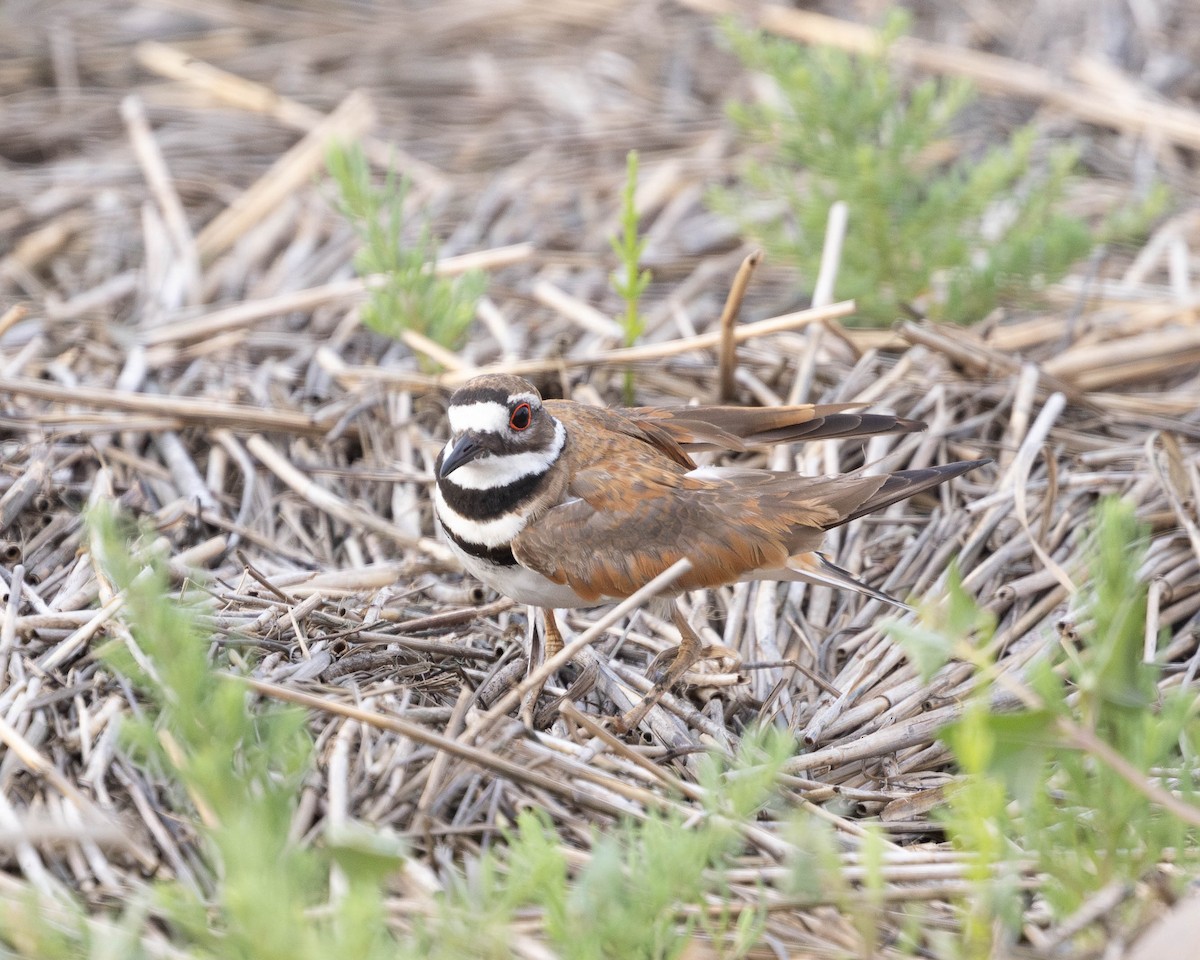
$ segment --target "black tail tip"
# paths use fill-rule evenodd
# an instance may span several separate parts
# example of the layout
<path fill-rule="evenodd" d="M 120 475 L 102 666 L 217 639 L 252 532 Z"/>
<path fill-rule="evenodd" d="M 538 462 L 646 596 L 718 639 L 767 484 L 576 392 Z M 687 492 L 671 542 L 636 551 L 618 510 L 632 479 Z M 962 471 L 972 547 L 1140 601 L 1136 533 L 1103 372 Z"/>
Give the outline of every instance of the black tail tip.
<path fill-rule="evenodd" d="M 993 458 L 985 458 L 981 459 L 966 461 L 961 461 L 945 465 L 942 469 L 953 469 L 956 476 L 964 474 L 978 468 L 991 464 L 995 462 Z"/>

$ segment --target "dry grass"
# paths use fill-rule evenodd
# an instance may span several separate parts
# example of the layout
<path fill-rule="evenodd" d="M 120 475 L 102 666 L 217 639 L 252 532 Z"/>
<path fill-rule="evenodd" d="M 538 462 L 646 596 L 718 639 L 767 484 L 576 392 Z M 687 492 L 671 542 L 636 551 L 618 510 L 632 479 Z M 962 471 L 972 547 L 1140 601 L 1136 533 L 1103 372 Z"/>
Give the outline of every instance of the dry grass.
<path fill-rule="evenodd" d="M 645 690 L 644 666 L 673 641 L 671 627 L 644 612 L 599 622 L 597 611 L 573 613 L 568 626 L 596 640 L 576 661 L 572 697 L 545 732 L 530 737 L 499 703 L 520 679 L 524 614 L 461 578 L 434 537 L 426 491 L 442 432 L 442 389 L 491 364 L 525 370 L 550 394 L 613 400 L 630 361 L 643 403 L 715 397 L 719 308 L 746 249 L 702 204 L 702 191 L 736 162 L 720 103 L 745 80 L 715 43 L 708 17 L 669 3 L 450 4 L 375 14 L 367 6 L 147 5 L 78 0 L 14 11 L 0 41 L 4 174 L 0 181 L 0 544 L 7 601 L 0 630 L 0 788 L 4 880 L 73 887 L 94 905 L 123 897 L 148 874 L 191 875 L 192 834 L 115 744 L 115 722 L 136 707 L 131 690 L 92 659 L 93 644 L 118 624 L 119 599 L 105 602 L 80 517 L 88 500 L 111 499 L 155 524 L 180 582 L 199 569 L 214 602 L 213 636 L 259 680 L 262 693 L 308 705 L 321 763 L 298 806 L 295 837 L 347 814 L 396 828 L 422 853 L 478 851 L 521 807 L 538 806 L 581 844 L 581 823 L 693 802 L 694 755 L 765 719 L 789 726 L 803 744 L 788 792 L 821 808 L 851 841 L 875 817 L 897 845 L 940 837 L 929 817 L 951 775 L 937 734 L 975 684 L 969 667 L 951 664 L 927 685 L 880 627 L 880 605 L 797 585 L 749 584 L 692 599 L 710 639 L 729 650 L 623 739 L 603 725 Z M 800 470 L 823 473 L 881 461 L 889 469 L 988 455 L 997 461 L 930 497 L 857 522 L 831 540 L 836 561 L 895 595 L 935 591 L 956 554 L 970 592 L 999 618 L 995 653 L 1012 674 L 1071 628 L 1083 526 L 1099 494 L 1124 493 L 1152 527 L 1147 656 L 1168 667 L 1165 684 L 1194 680 L 1200 603 L 1200 342 L 1192 258 L 1200 222 L 1183 202 L 1135 258 L 1097 261 L 1049 293 L 1050 307 L 963 330 L 908 324 L 883 332 L 842 329 L 836 312 L 755 327 L 738 348 L 737 386 L 744 401 L 858 401 L 930 422 L 924 434 L 793 450 Z M 420 373 L 421 343 L 386 344 L 356 322 L 365 284 L 351 276 L 352 234 L 332 210 L 320 178 L 325 143 L 365 135 L 373 159 L 395 155 L 416 181 L 411 202 L 432 212 L 454 269 L 482 263 L 492 279 L 471 343 L 441 377 Z M 626 148 L 642 151 L 640 204 L 653 272 L 645 346 L 622 354 L 607 277 Z M 933 845 L 889 851 L 889 898 L 945 899 L 964 883 L 956 855 Z M 1166 122 L 1148 130 L 1134 100 L 1138 140 L 1091 129 L 1098 153 L 1132 182 L 1135 163 L 1157 163 L 1169 178 L 1195 159 Z M 780 908 L 767 930 L 796 949 L 853 949 L 853 930 Z M 754 322 L 793 311 L 786 270 L 766 264 L 749 289 L 744 315 Z M 78 813 L 95 807 L 118 814 L 124 839 L 89 834 Z M 1185 132 L 1200 128 L 1200 115 L 1181 107 L 1169 116 Z M 747 838 L 772 863 L 771 832 Z M 754 895 L 750 873 L 734 894 Z"/>

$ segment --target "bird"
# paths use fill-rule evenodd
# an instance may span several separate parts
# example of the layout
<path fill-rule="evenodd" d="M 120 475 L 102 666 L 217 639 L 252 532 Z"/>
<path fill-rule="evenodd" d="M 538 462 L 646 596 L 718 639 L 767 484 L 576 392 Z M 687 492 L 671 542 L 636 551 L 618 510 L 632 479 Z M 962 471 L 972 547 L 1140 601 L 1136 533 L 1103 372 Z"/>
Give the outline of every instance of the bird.
<path fill-rule="evenodd" d="M 446 411 L 451 435 L 434 462 L 433 512 L 450 548 L 466 571 L 505 597 L 544 610 L 544 656 L 554 656 L 563 646 L 553 610 L 594 606 L 626 598 L 685 556 L 692 565 L 670 588 L 676 594 L 749 580 L 799 581 L 848 589 L 900 606 L 904 604 L 858 580 L 819 551 L 826 531 L 983 466 L 989 460 L 973 460 L 883 474 L 811 477 L 788 471 L 697 464 L 691 454 L 711 449 L 738 452 L 779 443 L 919 431 L 926 424 L 892 415 L 857 412 L 858 403 L 767 407 L 711 406 L 603 408 L 569 400 L 544 399 L 530 381 L 507 373 L 474 376 L 452 394 Z M 684 642 L 661 682 L 674 683 L 698 656 L 699 638 L 676 616 Z"/>

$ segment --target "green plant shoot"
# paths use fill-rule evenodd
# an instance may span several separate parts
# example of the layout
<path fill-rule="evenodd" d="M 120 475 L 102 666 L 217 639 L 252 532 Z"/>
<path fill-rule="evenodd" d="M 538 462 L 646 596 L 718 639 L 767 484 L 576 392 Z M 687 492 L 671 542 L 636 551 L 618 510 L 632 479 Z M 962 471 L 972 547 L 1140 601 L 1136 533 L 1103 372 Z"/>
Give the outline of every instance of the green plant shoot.
<path fill-rule="evenodd" d="M 427 221 L 421 224 L 414 236 L 408 237 L 405 206 L 409 183 L 389 168 L 381 188 L 372 183 L 370 167 L 360 147 L 333 146 L 327 154 L 327 167 L 339 190 L 338 208 L 359 237 L 360 247 L 354 259 L 359 275 L 381 277 L 379 286 L 372 286 L 362 312 L 363 323 L 370 329 L 398 340 L 406 330 L 414 331 L 450 350 L 461 349 L 474 316 L 476 303 L 486 288 L 486 277 L 481 271 L 469 271 L 457 277 L 439 277 L 435 272 L 437 245 Z M 420 363 L 427 368 L 435 366 L 423 355 Z"/>
<path fill-rule="evenodd" d="M 612 274 L 612 285 L 626 306 L 621 318 L 625 347 L 633 346 L 644 331 L 644 320 L 640 311 L 640 299 L 652 279 L 650 271 L 641 269 L 640 262 L 646 242 L 638 236 L 639 217 L 636 206 L 636 194 L 638 175 L 638 153 L 632 149 L 627 155 L 627 172 L 623 191 L 619 233 L 609 241 L 619 261 L 618 270 Z M 624 401 L 631 405 L 635 402 L 632 370 L 626 370 L 624 384 Z"/>

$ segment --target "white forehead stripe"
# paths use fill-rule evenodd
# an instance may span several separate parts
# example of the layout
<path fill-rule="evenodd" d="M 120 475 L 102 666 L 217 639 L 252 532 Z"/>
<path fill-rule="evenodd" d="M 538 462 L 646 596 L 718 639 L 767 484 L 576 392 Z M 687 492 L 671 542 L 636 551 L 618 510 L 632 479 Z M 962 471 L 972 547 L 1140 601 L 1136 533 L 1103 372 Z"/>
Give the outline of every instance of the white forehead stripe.
<path fill-rule="evenodd" d="M 484 401 L 468 404 L 449 406 L 448 415 L 451 431 L 457 435 L 470 430 L 482 432 L 501 433 L 508 429 L 510 417 L 509 407 L 496 401 Z M 509 397 L 509 403 L 515 406 L 521 402 L 528 402 L 532 407 L 538 402 L 537 397 L 532 394 L 519 394 Z"/>
<path fill-rule="evenodd" d="M 561 422 L 555 421 L 555 433 L 553 442 L 549 448 L 495 456 L 485 456 L 465 464 L 441 481 L 462 489 L 481 490 L 501 488 L 526 478 L 544 473 L 555 463 L 565 443 L 565 429 Z M 443 451 L 448 456 L 455 442 L 451 441 Z"/>

